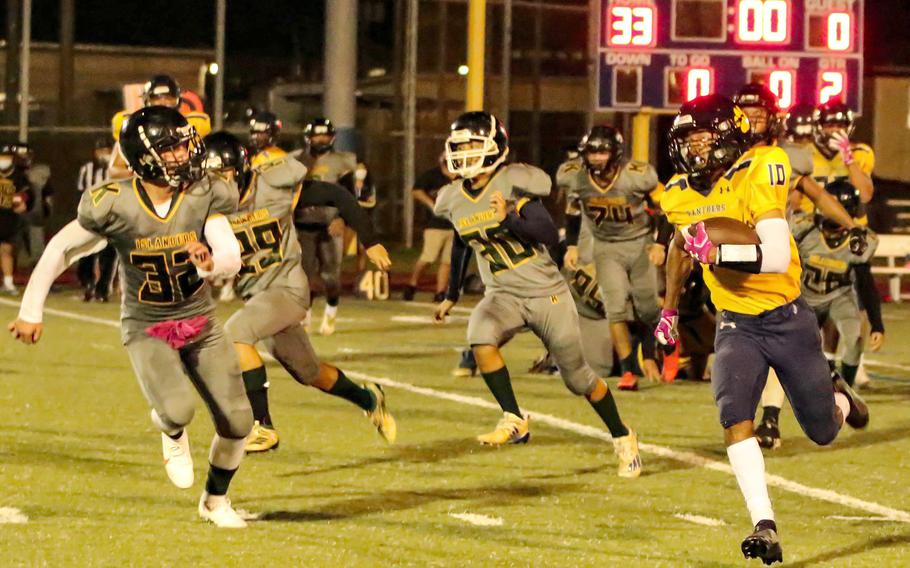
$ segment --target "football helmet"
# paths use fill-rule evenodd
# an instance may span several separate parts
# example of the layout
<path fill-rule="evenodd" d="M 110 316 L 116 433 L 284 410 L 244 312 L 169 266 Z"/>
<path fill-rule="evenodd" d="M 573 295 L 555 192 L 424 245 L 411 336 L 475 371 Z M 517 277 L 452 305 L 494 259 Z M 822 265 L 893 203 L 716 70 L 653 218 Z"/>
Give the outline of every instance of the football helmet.
<path fill-rule="evenodd" d="M 778 97 L 764 85 L 757 83 L 749 83 L 739 90 L 733 98 L 733 102 L 744 110 L 748 108 L 756 108 L 764 110 L 766 114 L 766 126 L 763 132 L 758 132 L 755 125 L 751 120 L 753 144 L 762 143 L 771 143 L 779 136 L 781 128 L 780 111 Z"/>
<path fill-rule="evenodd" d="M 719 174 L 735 162 L 751 145 L 751 128 L 747 117 L 740 107 L 727 97 L 715 94 L 711 94 L 693 99 L 682 106 L 668 133 L 670 157 L 678 173 L 687 173 L 690 185 L 701 191 L 709 190 Z M 712 137 L 706 151 L 701 152 L 693 149 L 688 136 L 700 132 L 710 133 Z"/>
<path fill-rule="evenodd" d="M 838 151 L 830 147 L 832 128 L 843 131 L 849 139 L 852 134 L 855 126 L 854 113 L 848 106 L 838 99 L 832 99 L 816 108 L 813 115 L 813 134 L 815 144 L 819 151 L 829 159 L 833 158 Z"/>
<path fill-rule="evenodd" d="M 275 144 L 279 136 L 282 129 L 282 121 L 273 113 L 265 111 L 261 111 L 256 113 L 251 119 L 249 125 L 249 140 L 251 148 L 255 151 L 259 151 Z"/>
<path fill-rule="evenodd" d="M 141 109 L 132 114 L 122 127 L 119 140 L 121 153 L 132 171 L 141 179 L 177 188 L 202 178 L 205 153 L 204 144 L 195 129 L 175 108 L 159 106 L 150 106 Z M 185 146 L 185 155 L 179 149 Z"/>
<path fill-rule="evenodd" d="M 168 75 L 156 75 L 144 84 L 143 99 L 144 106 L 152 106 L 160 103 L 159 98 L 171 98 L 175 100 L 174 105 L 167 105 L 177 108 L 180 103 L 181 90 L 176 80 L 172 77 Z"/>
<path fill-rule="evenodd" d="M 5 143 L 0 144 L 0 173 L 5 177 L 11 173 L 15 167 L 16 163 L 16 153 L 15 144 Z"/>
<path fill-rule="evenodd" d="M 622 136 L 616 128 L 608 125 L 596 125 L 582 138 L 579 147 L 583 161 L 589 172 L 595 175 L 602 175 L 612 171 L 621 161 L 624 156 L 624 141 Z M 594 163 L 590 159 L 590 154 L 607 152 L 611 155 L 606 161 Z"/>
<path fill-rule="evenodd" d="M 509 153 L 509 136 L 503 123 L 492 114 L 481 111 L 472 111 L 461 115 L 450 125 L 450 133 L 445 144 L 446 160 L 449 171 L 459 177 L 471 179 L 494 170 L 504 163 Z"/>
<path fill-rule="evenodd" d="M 814 117 L 815 109 L 812 105 L 806 104 L 800 104 L 792 107 L 786 115 L 784 122 L 784 129 L 786 137 L 792 141 L 796 142 L 811 139 L 814 134 Z"/>
<path fill-rule="evenodd" d="M 249 155 L 247 148 L 242 144 L 238 138 L 225 131 L 220 131 L 208 135 L 203 140 L 205 148 L 205 154 L 204 167 L 205 171 L 219 172 L 231 169 L 234 173 L 234 179 L 240 191 L 246 188 L 250 180 L 251 174 Z"/>
<path fill-rule="evenodd" d="M 859 190 L 846 179 L 838 179 L 830 182 L 825 186 L 825 190 L 833 196 L 844 208 L 851 217 L 856 218 L 861 217 L 861 203 Z M 814 219 L 815 224 L 821 232 L 829 246 L 838 247 L 848 238 L 850 230 L 831 219 L 824 216 L 820 210 L 816 209 Z"/>
<path fill-rule="evenodd" d="M 314 155 L 321 155 L 332 151 L 334 147 L 336 132 L 334 125 L 328 118 L 316 118 L 307 124 L 304 130 L 304 138 L 310 152 Z M 329 136 L 328 142 L 317 142 L 312 139 L 318 136 Z"/>

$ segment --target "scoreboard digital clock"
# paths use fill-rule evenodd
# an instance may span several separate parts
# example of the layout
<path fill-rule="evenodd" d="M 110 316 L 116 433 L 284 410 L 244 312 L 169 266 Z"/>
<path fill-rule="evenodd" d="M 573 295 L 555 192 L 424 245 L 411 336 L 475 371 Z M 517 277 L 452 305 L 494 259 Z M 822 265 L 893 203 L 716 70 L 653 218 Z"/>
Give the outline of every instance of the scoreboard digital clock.
<path fill-rule="evenodd" d="M 663 112 L 675 112 L 683 102 L 704 94 L 716 92 L 731 96 L 747 82 L 762 82 L 778 95 L 783 109 L 798 103 L 817 104 L 836 97 L 842 99 L 858 113 L 862 109 L 863 45 L 863 0 L 601 0 L 599 14 L 598 75 L 598 106 L 600 111 L 634 111 L 641 107 L 650 107 Z"/>

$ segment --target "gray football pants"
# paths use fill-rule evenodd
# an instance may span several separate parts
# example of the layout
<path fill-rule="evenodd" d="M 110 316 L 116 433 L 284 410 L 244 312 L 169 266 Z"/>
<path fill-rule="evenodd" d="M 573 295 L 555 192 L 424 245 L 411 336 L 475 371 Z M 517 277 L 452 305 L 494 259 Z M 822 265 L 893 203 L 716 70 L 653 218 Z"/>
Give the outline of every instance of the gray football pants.
<path fill-rule="evenodd" d="M 659 318 L 659 310 L 657 290 L 657 275 L 656 268 L 648 259 L 648 248 L 654 243 L 649 235 L 636 240 L 612 242 L 594 239 L 593 246 L 593 257 L 596 274 L 610 322 L 621 322 L 627 319 L 627 301 L 631 294 L 633 305 L 639 319 L 649 326 L 655 326 Z"/>
<path fill-rule="evenodd" d="M 842 362 L 847 365 L 858 366 L 864 349 L 864 339 L 862 335 L 862 320 L 860 310 L 855 295 L 851 289 L 850 293 L 842 294 L 828 303 L 812 306 L 821 326 L 827 319 L 831 319 L 835 324 L 840 335 L 840 340 L 844 347 Z"/>
<path fill-rule="evenodd" d="M 248 435 L 253 425 L 252 411 L 245 390 L 236 354 L 232 346 L 226 339 L 220 324 L 211 319 L 208 326 L 190 343 L 178 350 L 171 348 L 165 341 L 140 333 L 134 334 L 125 346 L 143 393 L 163 425 L 173 432 L 189 424 L 194 415 L 195 399 L 192 393 L 194 387 L 211 413 L 217 434 L 223 438 L 242 439 Z"/>
<path fill-rule="evenodd" d="M 587 395 L 593 390 L 599 378 L 586 361 L 583 353 L 578 314 L 571 294 L 567 288 L 558 295 L 530 298 L 525 298 L 502 292 L 492 292 L 487 294 L 472 311 L 468 325 L 467 338 L 470 345 L 501 345 L 525 328 L 530 329 L 543 343 L 557 365 L 563 380 L 569 390 L 577 395 Z"/>

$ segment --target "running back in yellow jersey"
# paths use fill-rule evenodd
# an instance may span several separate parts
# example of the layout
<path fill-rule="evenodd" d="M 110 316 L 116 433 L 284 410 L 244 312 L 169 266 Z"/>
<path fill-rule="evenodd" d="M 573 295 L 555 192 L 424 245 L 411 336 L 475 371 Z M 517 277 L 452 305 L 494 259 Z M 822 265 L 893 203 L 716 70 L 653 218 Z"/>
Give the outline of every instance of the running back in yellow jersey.
<path fill-rule="evenodd" d="M 787 154 L 778 146 L 762 146 L 752 148 L 741 156 L 713 186 L 706 195 L 690 186 L 686 174 L 677 174 L 668 183 L 660 201 L 661 207 L 670 222 L 678 228 L 713 217 L 725 217 L 735 219 L 754 227 L 758 218 L 776 209 L 783 216 L 786 212 L 791 170 Z M 713 266 L 703 266 L 704 279 L 710 291 L 713 303 L 719 309 L 743 314 L 756 315 L 788 303 L 799 297 L 801 269 L 796 242 L 790 237 L 791 259 L 787 272 L 754 274 Z"/>
<path fill-rule="evenodd" d="M 836 152 L 830 159 L 821 152 L 815 144 L 810 144 L 811 148 L 813 169 L 811 177 L 823 187 L 835 180 L 849 180 L 849 172 L 840 152 Z M 863 173 L 871 177 L 875 164 L 875 154 L 871 147 L 863 143 L 851 143 L 851 150 L 855 161 L 859 166 Z M 814 212 L 816 206 L 807 196 L 803 195 L 800 204 L 800 209 L 803 213 L 810 214 Z"/>

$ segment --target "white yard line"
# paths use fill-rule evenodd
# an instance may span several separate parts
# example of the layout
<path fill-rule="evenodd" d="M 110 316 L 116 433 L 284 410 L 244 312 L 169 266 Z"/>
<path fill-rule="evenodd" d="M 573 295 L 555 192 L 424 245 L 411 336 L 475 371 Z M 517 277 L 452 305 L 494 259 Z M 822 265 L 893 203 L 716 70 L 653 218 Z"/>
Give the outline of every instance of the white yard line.
<path fill-rule="evenodd" d="M 813 487 L 775 475 L 767 474 L 766 479 L 770 486 L 803 496 L 865 512 L 894 521 L 910 523 L 910 513 L 873 502 L 864 500 L 830 490 Z M 378 377 L 355 371 L 346 371 L 347 375 L 360 380 L 369 380 L 385 386 L 425 396 L 491 410 L 500 410 L 497 405 L 484 399 L 420 386 L 383 377 Z M 640 449 L 650 454 L 733 476 L 732 468 L 727 464 L 691 452 L 648 443 L 640 443 Z M 592 438 L 608 441 L 612 439 L 606 431 L 547 414 L 528 410 L 533 417 L 535 423 L 543 423 L 555 428 Z M 119 322 L 84 315 L 67 311 L 46 309 L 45 313 L 75 320 L 120 328 Z M 0 305 L 18 307 L 18 303 L 0 298 Z"/>
<path fill-rule="evenodd" d="M 698 515 L 683 513 L 677 513 L 672 516 L 679 519 L 701 525 L 715 527 L 724 526 L 727 524 L 722 520 Z"/>
<path fill-rule="evenodd" d="M 890 518 L 886 517 L 874 516 L 850 516 L 832 515 L 826 517 L 827 519 L 849 521 L 876 522 L 893 522 L 894 520 Z"/>
<path fill-rule="evenodd" d="M 480 514 L 468 513 L 450 513 L 449 516 L 466 522 L 473 525 L 486 527 L 499 526 L 503 526 L 503 519 Z"/>
<path fill-rule="evenodd" d="M 0 524 L 24 524 L 28 522 L 28 517 L 19 509 L 11 507 L 0 507 Z"/>

